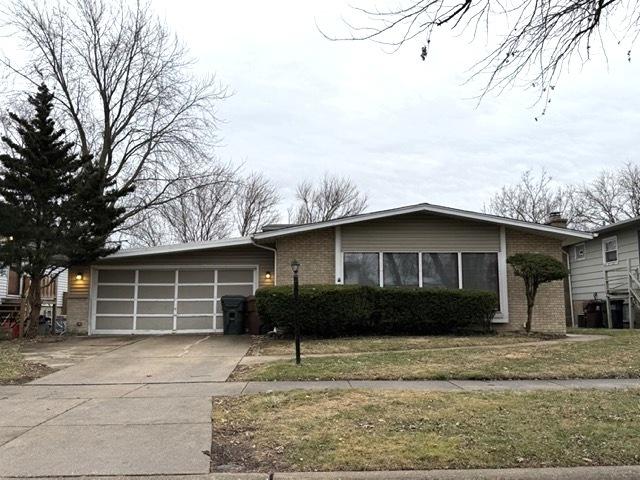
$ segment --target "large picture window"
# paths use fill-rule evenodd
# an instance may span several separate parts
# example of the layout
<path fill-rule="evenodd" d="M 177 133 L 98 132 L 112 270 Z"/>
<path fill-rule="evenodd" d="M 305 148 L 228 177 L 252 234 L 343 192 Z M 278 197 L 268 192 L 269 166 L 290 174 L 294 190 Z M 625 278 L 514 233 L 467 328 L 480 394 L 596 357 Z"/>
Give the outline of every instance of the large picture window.
<path fill-rule="evenodd" d="M 362 285 L 379 286 L 379 253 L 344 253 L 344 283 L 352 285 Z"/>
<path fill-rule="evenodd" d="M 419 286 L 419 280 L 418 253 L 383 253 L 383 286 Z"/>
<path fill-rule="evenodd" d="M 462 253 L 462 266 L 463 288 L 468 289 L 490 291 L 495 292 L 499 300 L 498 263 L 498 258 L 497 253 Z"/>
<path fill-rule="evenodd" d="M 458 271 L 458 253 L 422 253 L 422 286 L 426 288 L 446 288 L 455 289 L 459 288 Z"/>

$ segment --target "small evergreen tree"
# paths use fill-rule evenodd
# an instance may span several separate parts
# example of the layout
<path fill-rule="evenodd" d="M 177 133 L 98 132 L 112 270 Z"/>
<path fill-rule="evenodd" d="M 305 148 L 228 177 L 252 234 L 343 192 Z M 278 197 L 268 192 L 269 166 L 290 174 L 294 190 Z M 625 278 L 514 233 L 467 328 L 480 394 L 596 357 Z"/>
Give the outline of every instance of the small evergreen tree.
<path fill-rule="evenodd" d="M 62 270 L 73 265 L 90 261 L 116 251 L 120 246 L 107 244 L 110 233 L 120 224 L 124 209 L 116 207 L 117 201 L 131 189 L 123 193 L 114 189 L 113 184 L 92 164 L 90 156 L 79 156 L 73 152 L 75 145 L 64 141 L 65 130 L 55 130 L 55 124 L 51 116 L 53 95 L 43 83 L 35 95 L 28 99 L 35 112 L 30 120 L 10 112 L 10 118 L 14 121 L 19 139 L 18 143 L 5 136 L 1 140 L 10 148 L 11 154 L 0 155 L 0 266 L 9 266 L 20 274 L 26 274 L 29 279 L 27 298 L 28 314 L 24 317 L 21 331 L 30 334 L 36 333 L 42 300 L 41 291 L 43 282 L 52 282 Z"/>
<path fill-rule="evenodd" d="M 533 310 L 535 303 L 535 299 L 538 289 L 541 284 L 562 279 L 566 277 L 568 273 L 566 268 L 563 263 L 547 255 L 536 253 L 523 253 L 510 256 L 507 261 L 513 268 L 515 274 L 524 280 L 527 303 L 527 319 L 525 325 L 525 330 L 529 333 L 531 329 Z"/>

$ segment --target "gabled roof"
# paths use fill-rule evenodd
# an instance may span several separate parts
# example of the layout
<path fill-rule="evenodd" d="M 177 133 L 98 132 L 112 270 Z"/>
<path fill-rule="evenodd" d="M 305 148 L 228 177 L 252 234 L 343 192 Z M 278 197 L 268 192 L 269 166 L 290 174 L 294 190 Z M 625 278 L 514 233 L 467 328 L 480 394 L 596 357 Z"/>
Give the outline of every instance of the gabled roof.
<path fill-rule="evenodd" d="M 610 224 L 595 229 L 592 231 L 598 234 L 604 233 L 616 230 L 621 228 L 632 227 L 636 223 L 640 224 L 640 215 L 635 217 Z"/>
<path fill-rule="evenodd" d="M 431 204 L 423 203 L 420 204 L 367 213 L 326 221 L 288 226 L 284 225 L 280 228 L 256 233 L 252 236 L 233 238 L 220 240 L 188 243 L 163 246 L 122 250 L 111 255 L 106 259 L 142 256 L 202 250 L 247 245 L 255 245 L 256 241 L 273 239 L 279 237 L 326 228 L 356 223 L 411 213 L 421 212 L 512 227 L 517 229 L 526 230 L 561 239 L 568 243 L 594 238 L 592 233 L 511 219 L 494 215 L 463 210 Z"/>
<path fill-rule="evenodd" d="M 528 230 L 562 239 L 568 241 L 589 239 L 593 238 L 592 233 L 517 220 L 489 214 L 475 212 L 425 203 L 362 214 L 326 221 L 298 225 L 282 228 L 276 230 L 257 233 L 252 237 L 256 240 L 262 240 L 324 228 L 344 225 L 418 212 L 423 212 L 463 219 L 502 225 L 524 230 Z"/>

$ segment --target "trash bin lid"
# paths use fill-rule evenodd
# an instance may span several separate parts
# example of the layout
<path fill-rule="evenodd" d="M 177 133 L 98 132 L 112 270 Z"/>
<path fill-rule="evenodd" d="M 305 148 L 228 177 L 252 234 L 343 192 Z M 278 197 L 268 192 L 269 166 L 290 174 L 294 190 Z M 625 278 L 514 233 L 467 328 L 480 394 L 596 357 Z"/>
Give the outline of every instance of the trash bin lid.
<path fill-rule="evenodd" d="M 245 296 L 235 295 L 226 295 L 221 297 L 221 303 L 223 307 L 238 307 L 244 304 L 246 300 Z"/>

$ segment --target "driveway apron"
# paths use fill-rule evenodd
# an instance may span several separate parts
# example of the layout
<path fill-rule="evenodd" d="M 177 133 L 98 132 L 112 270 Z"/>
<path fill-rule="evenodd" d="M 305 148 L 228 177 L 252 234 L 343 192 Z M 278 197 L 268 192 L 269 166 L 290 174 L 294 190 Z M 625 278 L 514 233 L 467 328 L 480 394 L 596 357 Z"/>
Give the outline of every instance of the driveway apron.
<path fill-rule="evenodd" d="M 151 337 L 121 342 L 116 346 L 27 385 L 6 389 L 6 395 L 0 395 L 0 408 L 3 414 L 0 424 L 0 476 L 18 478 L 45 476 L 115 475 L 176 475 L 203 474 L 209 472 L 209 451 L 211 444 L 211 396 L 214 391 L 206 382 L 224 382 L 250 346 L 247 337 L 200 336 Z"/>

